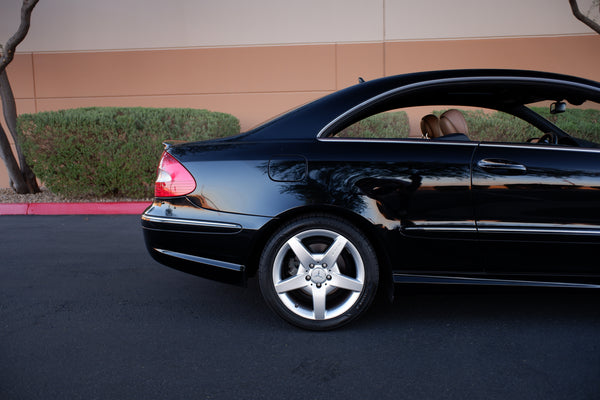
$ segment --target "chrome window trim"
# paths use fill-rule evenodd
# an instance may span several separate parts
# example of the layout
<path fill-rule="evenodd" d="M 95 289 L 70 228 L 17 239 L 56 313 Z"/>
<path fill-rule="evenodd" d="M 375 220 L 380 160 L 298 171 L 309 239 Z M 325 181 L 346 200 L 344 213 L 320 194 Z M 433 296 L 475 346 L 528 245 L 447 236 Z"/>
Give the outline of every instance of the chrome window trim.
<path fill-rule="evenodd" d="M 175 218 L 159 217 L 147 215 L 143 215 L 142 219 L 149 222 L 164 223 L 171 224 L 184 225 L 204 227 L 221 228 L 230 229 L 240 229 L 243 227 L 241 225 L 232 223 L 216 222 L 200 220 L 196 220 Z"/>
<path fill-rule="evenodd" d="M 403 91 L 408 91 L 413 89 L 424 88 L 429 86 L 452 83 L 481 82 L 490 81 L 502 81 L 511 82 L 522 81 L 538 83 L 555 84 L 567 85 L 572 87 L 599 92 L 599 88 L 582 83 L 550 78 L 529 77 L 519 76 L 514 77 L 504 76 L 482 76 L 480 77 L 462 77 L 437 79 L 409 84 L 384 92 L 369 99 L 353 107 L 339 115 L 322 128 L 317 135 L 317 139 L 330 139 L 326 137 L 322 137 L 327 130 L 332 126 L 342 119 L 364 108 L 385 98 L 399 93 Z M 451 142 L 453 145 L 457 142 Z"/>
<path fill-rule="evenodd" d="M 476 147 L 480 142 L 472 141 L 468 142 L 464 141 L 437 140 L 433 139 L 409 138 L 387 139 L 379 139 L 345 138 L 327 137 L 323 138 L 319 137 L 316 139 L 323 142 L 343 142 L 366 143 L 393 143 L 416 144 L 434 144 L 468 146 Z"/>
<path fill-rule="evenodd" d="M 382 139 L 372 139 L 327 137 L 325 138 L 317 138 L 318 141 L 326 142 L 371 143 L 392 143 L 415 144 L 425 144 L 432 145 L 434 144 L 443 145 L 483 147 L 510 148 L 538 150 L 548 150 L 591 153 L 600 153 L 600 148 L 584 148 L 555 145 L 535 144 L 521 143 L 484 142 L 470 141 L 472 142 L 458 141 L 442 140 L 414 138 Z"/>

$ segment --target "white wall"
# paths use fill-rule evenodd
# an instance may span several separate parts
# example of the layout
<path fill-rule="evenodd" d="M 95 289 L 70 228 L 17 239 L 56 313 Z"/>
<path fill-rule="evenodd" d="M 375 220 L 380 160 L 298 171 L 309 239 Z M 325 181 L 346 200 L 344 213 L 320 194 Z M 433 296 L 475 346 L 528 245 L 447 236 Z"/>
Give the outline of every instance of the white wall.
<path fill-rule="evenodd" d="M 367 42 L 387 40 L 409 40 L 455 38 L 475 38 L 560 35 L 591 33 L 589 29 L 573 17 L 566 0 L 269 0 L 40 0 L 33 13 L 32 26 L 28 36 L 18 49 L 20 52 L 39 51 L 71 51 L 249 45 L 348 42 Z M 21 0 L 0 0 L 0 39 L 3 43 L 17 29 Z M 591 0 L 580 0 L 582 10 L 588 10 Z"/>
<path fill-rule="evenodd" d="M 426 0 L 414 1 L 390 0 L 386 3 L 386 39 L 391 40 L 457 38 L 480 38 L 526 36 L 567 35 L 593 32 L 573 16 L 567 0 Z M 579 0 L 581 10 L 588 10 L 592 0 Z"/>

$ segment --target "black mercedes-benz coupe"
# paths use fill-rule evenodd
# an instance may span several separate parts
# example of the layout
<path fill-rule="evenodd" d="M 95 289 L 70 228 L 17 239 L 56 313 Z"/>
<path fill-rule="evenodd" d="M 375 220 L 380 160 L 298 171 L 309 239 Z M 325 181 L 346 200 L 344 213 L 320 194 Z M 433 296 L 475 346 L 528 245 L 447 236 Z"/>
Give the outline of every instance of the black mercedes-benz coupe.
<path fill-rule="evenodd" d="M 396 282 L 496 285 L 557 286 L 600 288 L 600 144 L 600 82 L 544 72 L 508 70 L 450 70 L 398 75 L 361 83 L 309 103 L 236 137 L 193 143 L 167 143 L 158 170 L 154 202 L 141 217 L 147 248 L 156 261 L 191 274 L 244 286 L 248 277 L 257 276 L 262 293 L 269 306 L 285 320 L 302 328 L 321 330 L 336 328 L 357 318 L 366 311 L 378 292 L 390 294 Z"/>

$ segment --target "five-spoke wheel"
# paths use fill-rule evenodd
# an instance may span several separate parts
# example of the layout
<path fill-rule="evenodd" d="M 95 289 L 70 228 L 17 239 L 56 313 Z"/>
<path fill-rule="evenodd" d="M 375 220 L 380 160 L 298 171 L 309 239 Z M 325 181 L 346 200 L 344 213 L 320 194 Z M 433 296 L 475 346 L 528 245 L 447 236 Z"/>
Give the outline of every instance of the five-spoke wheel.
<path fill-rule="evenodd" d="M 320 330 L 336 328 L 359 316 L 371 303 L 376 291 L 378 279 L 378 266 L 374 251 L 365 236 L 354 227 L 343 220 L 327 216 L 311 216 L 294 220 L 284 226 L 272 236 L 265 249 L 260 262 L 259 279 L 262 293 L 269 305 L 281 316 L 290 322 L 303 328 Z"/>

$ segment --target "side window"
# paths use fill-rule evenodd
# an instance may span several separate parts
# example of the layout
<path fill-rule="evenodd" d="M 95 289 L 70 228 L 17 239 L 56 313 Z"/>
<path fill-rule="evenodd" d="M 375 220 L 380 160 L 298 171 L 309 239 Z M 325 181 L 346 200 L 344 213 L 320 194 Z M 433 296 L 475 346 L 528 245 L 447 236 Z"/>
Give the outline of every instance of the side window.
<path fill-rule="evenodd" d="M 357 122 L 345 128 L 333 136 L 339 138 L 352 138 L 375 139 L 391 139 L 404 138 L 408 137 L 410 132 L 408 116 L 405 111 L 394 110 L 373 115 Z"/>
<path fill-rule="evenodd" d="M 444 105 L 406 107 L 373 115 L 354 123 L 335 134 L 335 138 L 390 139 L 410 138 L 415 139 L 474 141 L 515 142 L 523 142 L 532 137 L 539 137 L 543 134 L 534 127 L 522 120 L 509 114 L 487 109 L 468 107 L 455 108 Z"/>
<path fill-rule="evenodd" d="M 467 140 L 479 142 L 546 144 L 553 142 L 546 134 L 555 135 L 550 124 L 541 124 L 534 119 L 536 126 L 514 115 L 497 110 L 475 107 L 460 107 L 444 105 L 432 105 L 430 106 L 406 107 L 369 116 L 344 128 L 333 136 L 339 138 L 382 139 L 400 139 L 405 138 L 435 140 Z M 567 104 L 564 112 L 550 113 L 550 101 L 528 107 L 535 113 L 552 124 L 575 139 L 558 138 L 558 144 L 596 147 L 594 143 L 600 143 L 600 104 L 589 102 L 577 107 Z"/>

